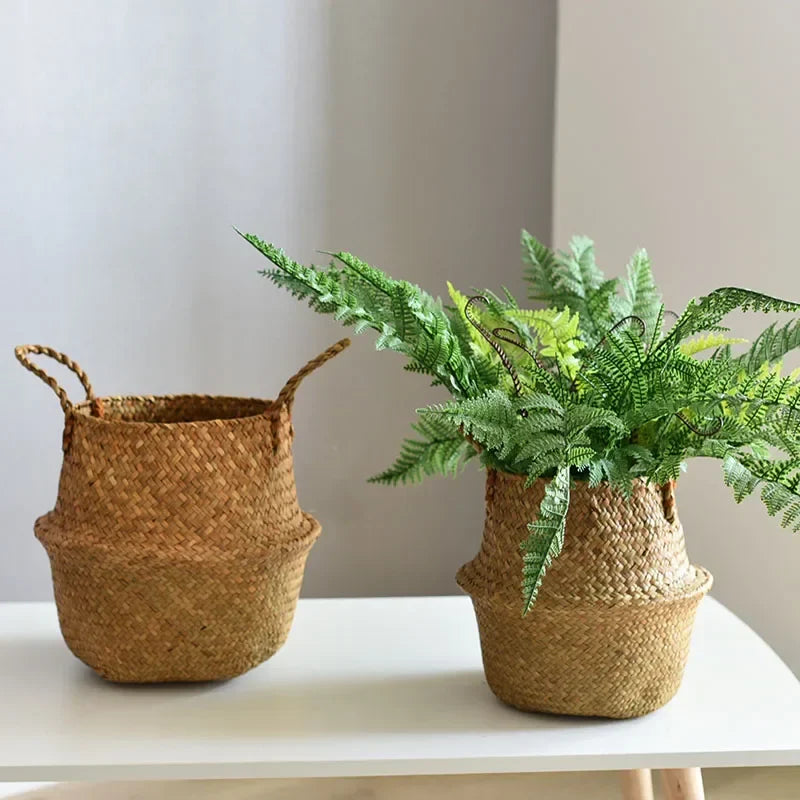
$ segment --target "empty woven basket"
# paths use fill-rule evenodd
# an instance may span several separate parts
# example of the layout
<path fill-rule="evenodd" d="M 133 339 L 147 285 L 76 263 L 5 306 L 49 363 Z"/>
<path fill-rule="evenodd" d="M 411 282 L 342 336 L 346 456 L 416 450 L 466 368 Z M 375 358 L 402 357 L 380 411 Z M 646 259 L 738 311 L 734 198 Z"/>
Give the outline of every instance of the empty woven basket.
<path fill-rule="evenodd" d="M 637 480 L 630 503 L 606 485 L 594 488 L 577 481 L 572 490 L 563 550 L 546 574 L 533 609 L 522 618 L 520 588 L 522 557 L 519 543 L 527 534 L 526 524 L 536 518 L 546 484 L 541 478 L 526 490 L 523 477 L 490 471 L 487 480 L 487 511 L 481 552 L 460 570 L 456 580 L 471 595 L 478 622 L 486 678 L 493 692 L 502 700 L 524 710 L 617 718 L 641 716 L 664 705 L 677 691 L 682 678 L 698 603 L 712 585 L 709 572 L 688 562 L 682 528 L 675 512 L 673 483 L 661 488 Z"/>
<path fill-rule="evenodd" d="M 36 520 L 35 532 L 49 554 L 61 630 L 71 652 L 104 677 L 119 682 L 201 681 L 230 678 L 259 664 L 279 650 L 290 630 L 307 555 L 320 530 L 318 522 L 299 508 L 293 471 L 291 407 L 300 380 L 350 344 L 344 339 L 314 359 L 289 380 L 275 400 L 186 395 L 176 396 L 95 397 L 87 376 L 75 362 L 48 347 L 34 345 L 15 348 L 18 360 L 57 392 L 65 415 L 62 469 L 55 509 Z M 83 383 L 87 401 L 72 405 L 65 391 L 28 357 L 33 354 L 47 355 L 70 368 Z"/>

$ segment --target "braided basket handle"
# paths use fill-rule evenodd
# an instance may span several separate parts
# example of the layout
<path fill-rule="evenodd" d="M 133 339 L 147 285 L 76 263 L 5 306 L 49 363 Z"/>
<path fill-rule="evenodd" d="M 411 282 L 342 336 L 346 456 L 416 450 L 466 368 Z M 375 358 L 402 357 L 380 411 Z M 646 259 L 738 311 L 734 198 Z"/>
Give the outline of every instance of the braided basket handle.
<path fill-rule="evenodd" d="M 316 357 L 310 361 L 289 379 L 281 390 L 276 401 L 276 405 L 285 407 L 290 410 L 293 403 L 296 391 L 303 379 L 313 372 L 318 368 L 347 348 L 351 343 L 349 338 L 344 338 L 333 345 Z"/>
<path fill-rule="evenodd" d="M 60 386 L 58 382 L 30 360 L 30 355 L 46 355 L 67 367 L 78 377 L 86 393 L 86 400 L 91 402 L 93 416 L 102 416 L 102 411 L 99 401 L 95 396 L 87 374 L 77 363 L 64 354 L 46 346 L 40 345 L 22 345 L 15 348 L 15 356 L 22 366 L 34 374 L 51 387 L 58 397 L 63 411 L 66 415 L 72 410 L 73 406 L 64 388 Z"/>

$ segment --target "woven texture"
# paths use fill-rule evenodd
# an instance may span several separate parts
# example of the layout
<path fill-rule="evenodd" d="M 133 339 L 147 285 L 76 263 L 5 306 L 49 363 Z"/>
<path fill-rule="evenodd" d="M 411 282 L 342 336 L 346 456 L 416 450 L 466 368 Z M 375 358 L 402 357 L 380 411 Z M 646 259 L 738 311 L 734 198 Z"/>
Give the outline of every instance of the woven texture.
<path fill-rule="evenodd" d="M 51 355 L 81 376 L 88 400 L 73 406 L 59 386 L 38 368 L 31 369 L 57 391 L 65 411 L 64 458 L 55 508 L 35 522 L 35 532 L 49 554 L 62 635 L 72 652 L 101 675 L 118 682 L 204 681 L 234 677 L 271 657 L 285 641 L 293 619 L 307 555 L 321 528 L 298 504 L 293 468 L 291 406 L 300 380 L 349 344 L 345 339 L 308 364 L 289 380 L 276 401 L 191 395 L 159 397 L 95 397 L 86 376 L 75 363 L 43 346 L 17 347 L 17 357 L 30 370 L 29 354 Z"/>
<path fill-rule="evenodd" d="M 487 480 L 485 529 L 480 553 L 457 573 L 458 584 L 471 595 L 478 622 L 485 673 L 491 690 L 502 700 L 520 709 L 565 714 L 620 718 L 640 716 L 661 707 L 676 693 L 683 675 L 697 606 L 711 585 L 711 574 L 688 563 L 682 528 L 675 512 L 673 486 L 658 487 L 637 481 L 630 503 L 605 485 L 593 489 L 578 481 L 573 487 L 563 550 L 546 574 L 533 609 L 525 618 L 521 616 L 522 555 L 519 544 L 527 534 L 527 523 L 535 519 L 547 484 L 541 479 L 526 490 L 523 477 L 490 471 Z"/>

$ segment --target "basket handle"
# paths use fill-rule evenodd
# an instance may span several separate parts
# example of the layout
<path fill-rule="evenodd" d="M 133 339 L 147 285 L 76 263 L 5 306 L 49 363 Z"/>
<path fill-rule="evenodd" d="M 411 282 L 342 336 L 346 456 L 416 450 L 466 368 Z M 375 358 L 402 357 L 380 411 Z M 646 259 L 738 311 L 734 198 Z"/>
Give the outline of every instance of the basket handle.
<path fill-rule="evenodd" d="M 333 345 L 316 357 L 311 360 L 289 379 L 281 390 L 277 398 L 276 405 L 285 407 L 290 410 L 293 403 L 296 391 L 303 379 L 331 359 L 346 349 L 351 343 L 349 338 L 344 338 Z"/>
<path fill-rule="evenodd" d="M 58 397 L 63 411 L 66 415 L 72 410 L 73 405 L 68 396 L 66 390 L 59 385 L 57 381 L 30 360 L 30 356 L 35 354 L 48 356 L 70 369 L 79 379 L 86 393 L 86 400 L 92 402 L 92 415 L 101 417 L 102 413 L 99 401 L 95 396 L 87 374 L 77 363 L 64 354 L 46 346 L 40 345 L 22 345 L 15 348 L 15 356 L 22 366 L 34 374 L 51 387 Z"/>

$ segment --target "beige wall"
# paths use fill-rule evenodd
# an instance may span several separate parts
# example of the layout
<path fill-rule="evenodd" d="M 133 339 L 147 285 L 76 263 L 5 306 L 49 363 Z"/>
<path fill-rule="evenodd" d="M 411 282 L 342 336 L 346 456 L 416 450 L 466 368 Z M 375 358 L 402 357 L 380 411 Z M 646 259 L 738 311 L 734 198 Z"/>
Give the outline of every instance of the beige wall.
<path fill-rule="evenodd" d="M 291 371 L 344 333 L 334 321 L 318 317 L 256 275 L 263 262 L 230 229 L 232 223 L 282 243 L 297 258 L 311 260 L 317 249 L 349 249 L 441 294 L 448 276 L 462 285 L 519 286 L 518 235 L 522 225 L 549 236 L 556 0 L 507 0 L 499 10 L 483 0 L 214 0 L 6 1 L 0 31 L 0 149 L 4 166 L 0 190 L 3 292 L 0 298 L 0 415 L 5 429 L 1 464 L 0 599 L 49 597 L 49 566 L 31 531 L 34 518 L 53 506 L 60 461 L 60 412 L 54 395 L 15 363 L 10 351 L 17 342 L 41 341 L 62 348 L 85 365 L 99 393 L 202 392 L 273 396 Z M 316 595 L 454 593 L 454 572 L 477 548 L 482 522 L 482 476 L 473 468 L 461 479 L 393 490 L 363 482 L 393 461 L 417 407 L 442 395 L 402 370 L 400 356 L 376 352 L 366 335 L 350 350 L 303 385 L 296 406 L 296 465 L 301 502 L 323 522 L 324 531 L 309 560 L 305 592 Z"/>
<path fill-rule="evenodd" d="M 800 279 L 796 243 L 800 205 L 800 109 L 796 101 L 800 52 L 796 45 L 800 24 L 800 5 L 786 0 L 759 4 L 746 0 L 661 0 L 646 2 L 562 0 L 559 7 L 558 86 L 554 194 L 554 241 L 564 246 L 572 233 L 583 232 L 596 239 L 600 260 L 611 273 L 621 269 L 630 253 L 641 244 L 649 249 L 668 307 L 682 308 L 688 299 L 724 284 L 745 286 L 800 300 Z M 722 481 L 718 464 L 694 462 L 679 487 L 679 504 L 692 558 L 710 568 L 716 577 L 714 593 L 760 632 L 796 670 L 800 670 L 798 614 L 800 607 L 800 538 L 780 529 L 755 499 L 737 507 Z M 750 334 L 763 327 L 764 318 L 744 321 Z"/>

